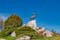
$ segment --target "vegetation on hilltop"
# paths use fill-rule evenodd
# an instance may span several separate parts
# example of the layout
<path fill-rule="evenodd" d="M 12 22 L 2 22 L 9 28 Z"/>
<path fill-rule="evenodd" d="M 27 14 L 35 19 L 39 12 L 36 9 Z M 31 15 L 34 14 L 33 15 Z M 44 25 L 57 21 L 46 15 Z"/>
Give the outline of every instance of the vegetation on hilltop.
<path fill-rule="evenodd" d="M 22 25 L 22 20 L 19 16 L 15 15 L 10 15 L 12 16 L 9 16 L 7 20 L 6 20 L 4 24 L 6 24 L 3 26 L 5 26 L 3 31 L 2 29 L 2 33 L 1 31 L 0 36 L 6 36 L 10 35 L 13 31 L 17 29 L 17 27 L 23 26 Z"/>
<path fill-rule="evenodd" d="M 16 15 L 12 15 L 10 16 L 9 16 L 7 20 L 5 22 L 5 28 L 6 26 L 10 27 L 13 26 L 11 27 L 15 26 L 13 27 L 18 27 L 22 26 L 22 21 L 21 17 L 20 17 Z"/>
<path fill-rule="evenodd" d="M 0 38 L 3 38 L 7 40 L 14 40 L 19 37 L 21 37 L 25 35 L 28 35 L 32 37 L 32 40 L 60 40 L 60 36 L 55 36 L 48 38 L 38 34 L 37 32 L 28 26 L 22 26 L 22 20 L 19 16 L 15 15 L 10 15 L 12 16 L 9 16 L 7 20 L 6 19 L 4 25 L 5 23 L 4 27 L 5 25 L 4 31 L 3 29 L 1 33 L 0 31 Z M 11 37 L 10 35 L 14 30 L 16 33 L 16 37 Z M 58 35 L 55 33 L 54 31 L 55 35 Z"/>

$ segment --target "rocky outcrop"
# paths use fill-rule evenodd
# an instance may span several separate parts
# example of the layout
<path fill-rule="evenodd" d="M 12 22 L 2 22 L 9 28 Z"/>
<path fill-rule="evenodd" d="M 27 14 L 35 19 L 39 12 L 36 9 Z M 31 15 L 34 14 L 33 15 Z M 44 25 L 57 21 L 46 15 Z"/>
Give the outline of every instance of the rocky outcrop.
<path fill-rule="evenodd" d="M 37 28 L 36 24 L 36 20 L 32 20 L 28 22 L 26 26 L 30 26 L 32 29 L 36 30 L 36 26 Z"/>
<path fill-rule="evenodd" d="M 11 33 L 12 38 L 13 37 L 16 37 L 16 35 L 15 31 Z"/>
<path fill-rule="evenodd" d="M 44 35 L 47 37 L 52 37 L 53 36 L 53 32 L 47 30 L 43 32 L 43 36 Z"/>
<path fill-rule="evenodd" d="M 17 40 L 31 40 L 31 37 L 29 36 L 25 36 L 21 37 L 16 39 Z"/>
<path fill-rule="evenodd" d="M 38 30 L 37 30 L 36 21 L 37 20 L 32 20 L 28 22 L 27 25 L 28 26 L 37 31 L 36 32 L 38 32 L 38 34 L 48 37 L 52 37 L 53 36 L 53 32 L 49 31 L 42 27 L 38 28 Z"/>
<path fill-rule="evenodd" d="M 38 32 L 38 34 L 48 37 L 52 37 L 54 33 L 48 30 L 45 30 L 47 29 L 40 27 L 42 28 L 39 28 L 37 32 Z"/>
<path fill-rule="evenodd" d="M 7 39 L 0 38 L 0 40 L 5 40 Z"/>

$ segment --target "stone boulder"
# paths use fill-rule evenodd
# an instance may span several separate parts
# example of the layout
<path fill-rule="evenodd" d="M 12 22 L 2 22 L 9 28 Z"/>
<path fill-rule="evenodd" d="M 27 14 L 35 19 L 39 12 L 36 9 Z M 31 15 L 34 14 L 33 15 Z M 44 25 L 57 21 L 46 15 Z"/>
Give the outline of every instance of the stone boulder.
<path fill-rule="evenodd" d="M 43 32 L 43 36 L 44 35 L 47 37 L 52 37 L 53 36 L 53 32 L 46 30 L 47 31 Z"/>
<path fill-rule="evenodd" d="M 37 28 L 36 24 L 36 20 L 32 20 L 28 22 L 26 26 L 30 26 L 32 29 L 36 30 L 36 26 Z"/>
<path fill-rule="evenodd" d="M 7 39 L 0 38 L 0 40 L 5 40 Z"/>
<path fill-rule="evenodd" d="M 13 37 L 16 37 L 16 35 L 15 31 L 11 33 L 12 38 Z"/>
<path fill-rule="evenodd" d="M 21 37 L 16 39 L 17 40 L 31 40 L 31 37 L 29 36 L 25 36 Z"/>
<path fill-rule="evenodd" d="M 39 28 L 37 32 L 38 32 L 38 34 L 48 37 L 52 37 L 54 33 L 48 30 L 45 30 L 47 29 L 40 27 L 42 28 Z"/>

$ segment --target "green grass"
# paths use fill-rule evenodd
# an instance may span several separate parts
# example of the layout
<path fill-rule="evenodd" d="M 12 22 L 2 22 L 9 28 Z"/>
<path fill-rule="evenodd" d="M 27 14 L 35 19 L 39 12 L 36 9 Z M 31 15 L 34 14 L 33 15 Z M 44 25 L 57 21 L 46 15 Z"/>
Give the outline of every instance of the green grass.
<path fill-rule="evenodd" d="M 60 40 L 60 36 L 50 37 L 49 38 L 40 36 L 41 37 L 37 37 L 31 39 L 33 40 Z M 0 37 L 7 40 L 15 40 L 16 38 L 15 37 L 7 36 L 5 37 Z"/>
<path fill-rule="evenodd" d="M 32 39 L 33 40 L 60 40 L 60 37 L 58 36 L 54 36 L 56 37 L 48 37 L 50 38 L 43 37 Z"/>
<path fill-rule="evenodd" d="M 7 36 L 5 37 L 0 37 L 0 38 L 8 40 L 15 40 L 16 38 L 15 37 Z"/>
<path fill-rule="evenodd" d="M 7 40 L 15 40 L 15 37 L 8 36 L 4 38 Z"/>
<path fill-rule="evenodd" d="M 32 29 L 28 27 L 22 27 L 16 30 L 16 36 L 18 37 L 13 37 L 9 36 L 9 35 L 4 37 L 4 35 L 0 36 L 0 38 L 2 38 L 8 40 L 14 40 L 19 37 L 19 38 L 25 35 L 27 35 L 32 36 L 32 40 L 60 40 L 60 36 L 56 36 L 50 37 L 48 38 L 40 35 L 35 31 Z"/>

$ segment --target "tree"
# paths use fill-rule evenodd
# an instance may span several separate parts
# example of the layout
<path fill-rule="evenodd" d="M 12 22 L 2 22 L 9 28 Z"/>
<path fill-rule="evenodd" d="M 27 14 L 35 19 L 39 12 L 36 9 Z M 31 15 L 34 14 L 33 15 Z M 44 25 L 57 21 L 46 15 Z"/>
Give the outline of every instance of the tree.
<path fill-rule="evenodd" d="M 12 26 L 17 27 L 22 26 L 22 20 L 19 16 L 15 15 L 11 15 L 5 22 L 5 26 L 9 26 L 7 27 L 11 26 L 10 27 Z"/>
<path fill-rule="evenodd" d="M 5 27 L 3 31 L 2 29 L 2 33 L 1 31 L 0 36 L 8 36 L 9 35 L 15 30 L 19 27 L 22 26 L 22 20 L 19 16 L 15 15 L 12 15 L 9 17 L 8 18 L 5 22 Z"/>

